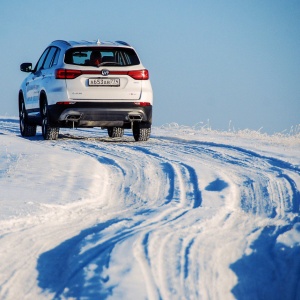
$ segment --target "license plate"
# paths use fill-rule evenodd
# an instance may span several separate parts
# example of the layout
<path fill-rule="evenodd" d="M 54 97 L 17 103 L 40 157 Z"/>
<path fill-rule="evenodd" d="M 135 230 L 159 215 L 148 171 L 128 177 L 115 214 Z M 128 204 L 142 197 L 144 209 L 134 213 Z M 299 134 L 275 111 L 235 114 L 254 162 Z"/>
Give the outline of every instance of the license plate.
<path fill-rule="evenodd" d="M 91 79 L 91 77 L 88 81 L 89 86 L 112 86 L 110 87 L 120 86 L 120 78 L 95 78 Z"/>

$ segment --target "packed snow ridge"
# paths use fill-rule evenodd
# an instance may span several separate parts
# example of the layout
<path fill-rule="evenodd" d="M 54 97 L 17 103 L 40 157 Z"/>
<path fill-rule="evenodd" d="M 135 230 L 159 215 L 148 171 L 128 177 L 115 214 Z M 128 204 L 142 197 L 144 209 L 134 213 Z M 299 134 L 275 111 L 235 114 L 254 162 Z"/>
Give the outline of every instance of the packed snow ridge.
<path fill-rule="evenodd" d="M 57 141 L 44 141 L 40 132 L 33 138 L 23 139 L 19 133 L 19 124 L 17 118 L 1 117 L 0 125 L 0 299 L 196 299 L 300 299 L 300 138 L 299 134 L 269 136 L 250 131 L 234 132 L 218 132 L 203 128 L 184 127 L 173 124 L 153 129 L 149 142 L 134 142 L 131 132 L 122 138 L 110 139 L 102 129 L 62 129 Z"/>

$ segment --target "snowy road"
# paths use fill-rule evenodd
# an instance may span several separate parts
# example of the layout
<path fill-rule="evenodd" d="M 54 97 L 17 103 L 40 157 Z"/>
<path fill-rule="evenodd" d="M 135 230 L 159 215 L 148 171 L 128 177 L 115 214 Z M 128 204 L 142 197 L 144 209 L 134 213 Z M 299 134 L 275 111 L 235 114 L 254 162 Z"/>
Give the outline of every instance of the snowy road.
<path fill-rule="evenodd" d="M 40 132 L 33 139 L 20 138 L 17 119 L 1 117 L 0 122 L 0 189 L 1 193 L 0 232 L 0 299 L 300 299 L 300 137 L 258 137 L 250 134 L 240 135 L 201 131 L 187 128 L 154 128 L 149 142 L 137 143 L 130 134 L 118 139 L 109 139 L 103 130 L 63 130 L 58 141 L 43 141 Z"/>

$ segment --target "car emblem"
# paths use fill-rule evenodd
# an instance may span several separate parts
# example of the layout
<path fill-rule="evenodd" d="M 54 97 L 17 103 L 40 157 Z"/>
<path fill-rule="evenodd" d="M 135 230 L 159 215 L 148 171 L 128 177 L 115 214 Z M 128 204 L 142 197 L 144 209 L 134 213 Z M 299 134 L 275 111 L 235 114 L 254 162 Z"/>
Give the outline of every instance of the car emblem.
<path fill-rule="evenodd" d="M 104 76 L 108 76 L 109 74 L 109 70 L 105 69 L 104 68 L 101 72 L 102 75 Z"/>

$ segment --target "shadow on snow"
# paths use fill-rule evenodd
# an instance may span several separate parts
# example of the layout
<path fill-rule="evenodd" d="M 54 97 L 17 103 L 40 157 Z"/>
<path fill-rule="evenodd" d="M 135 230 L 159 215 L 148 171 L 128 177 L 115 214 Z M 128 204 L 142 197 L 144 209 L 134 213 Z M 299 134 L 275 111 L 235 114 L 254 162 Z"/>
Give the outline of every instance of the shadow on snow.
<path fill-rule="evenodd" d="M 295 223 L 300 221 L 298 216 L 292 224 L 280 227 L 272 226 L 265 227 L 262 231 L 258 239 L 254 241 L 251 247 L 252 252 L 249 256 L 244 255 L 241 259 L 231 265 L 231 269 L 235 272 L 238 278 L 238 283 L 232 290 L 233 295 L 238 299 L 248 300 L 259 299 L 270 299 L 274 300 L 289 299 L 300 299 L 300 245 L 297 244 L 292 247 L 287 246 L 277 241 L 278 236 L 292 229 L 295 224 L 296 231 L 300 231 L 300 225 Z"/>
<path fill-rule="evenodd" d="M 110 295 L 113 287 L 107 289 L 102 286 L 110 279 L 102 274 L 104 269 L 109 267 L 110 256 L 112 251 L 117 243 L 130 236 L 131 231 L 116 232 L 110 239 L 104 239 L 103 243 L 99 243 L 105 229 L 114 224 L 125 220 L 112 220 L 97 225 L 91 228 L 81 231 L 77 236 L 65 241 L 55 248 L 42 254 L 39 258 L 37 263 L 38 279 L 38 285 L 45 291 L 56 294 L 53 299 L 70 299 L 103 299 Z"/>
<path fill-rule="evenodd" d="M 209 191 L 213 191 L 220 192 L 224 189 L 228 187 L 228 183 L 227 183 L 224 181 L 218 178 L 219 179 L 217 179 L 209 184 L 205 189 L 205 190 Z"/>

